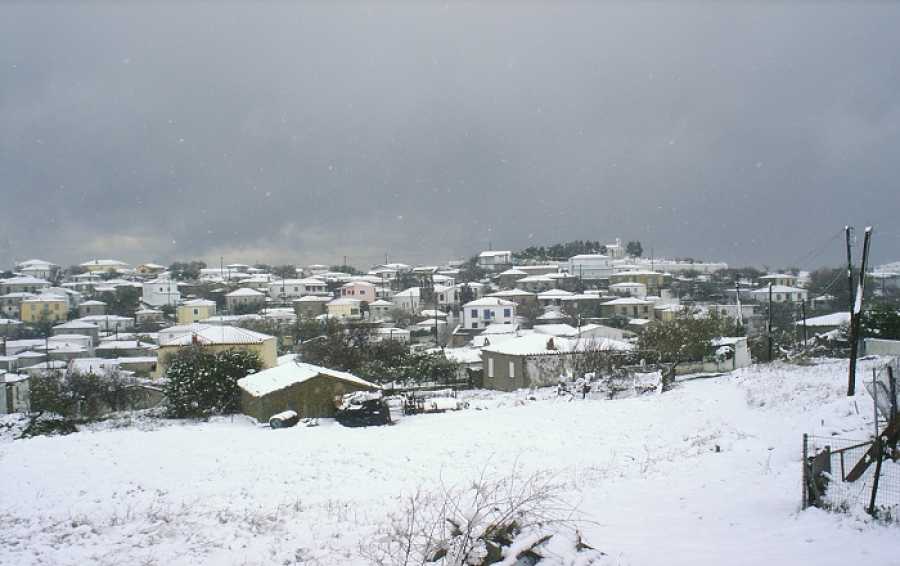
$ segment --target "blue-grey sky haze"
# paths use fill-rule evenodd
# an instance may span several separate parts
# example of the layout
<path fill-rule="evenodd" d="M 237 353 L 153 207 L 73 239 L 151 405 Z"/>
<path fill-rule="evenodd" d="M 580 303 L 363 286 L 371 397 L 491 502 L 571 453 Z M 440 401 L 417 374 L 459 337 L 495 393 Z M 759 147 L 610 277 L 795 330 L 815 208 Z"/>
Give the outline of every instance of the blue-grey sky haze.
<path fill-rule="evenodd" d="M 900 3 L 676 3 L 382 3 L 4 2 L 0 9 L 0 265 L 36 256 L 63 264 L 104 256 L 136 262 L 199 258 L 240 262 L 339 263 L 344 255 L 361 268 L 385 259 L 418 263 L 466 257 L 488 247 L 508 250 L 575 239 L 638 239 L 658 255 L 690 256 L 746 264 L 785 266 L 807 256 L 847 223 L 876 226 L 874 261 L 900 260 Z M 835 241 L 801 268 L 841 262 L 841 243 Z"/>

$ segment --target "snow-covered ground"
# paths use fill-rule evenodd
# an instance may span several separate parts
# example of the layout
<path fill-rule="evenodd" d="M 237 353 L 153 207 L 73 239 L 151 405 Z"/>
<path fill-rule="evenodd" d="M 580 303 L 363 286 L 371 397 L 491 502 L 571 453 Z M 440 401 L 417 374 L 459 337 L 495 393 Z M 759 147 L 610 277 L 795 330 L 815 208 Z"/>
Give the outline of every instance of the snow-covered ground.
<path fill-rule="evenodd" d="M 833 514 L 814 509 L 799 512 L 801 433 L 866 436 L 871 429 L 871 399 L 863 392 L 851 399 L 844 397 L 846 362 L 830 361 L 811 366 L 756 366 L 724 376 L 686 381 L 669 393 L 624 400 L 565 400 L 546 390 L 530 401 L 524 394 L 469 394 L 470 409 L 460 412 L 409 417 L 394 426 L 350 430 L 328 421 L 319 427 L 270 430 L 239 416 L 207 423 L 144 422 L 142 427 L 116 428 L 105 426 L 69 436 L 0 442 L 0 564 L 38 564 L 365 564 L 365 549 L 386 527 L 390 514 L 400 508 L 401 496 L 446 486 L 465 486 L 479 476 L 504 477 L 514 472 L 550 471 L 565 497 L 579 507 L 585 542 L 607 554 L 603 563 L 628 565 L 813 564 L 900 564 L 900 527 L 880 525 L 856 515 Z"/>

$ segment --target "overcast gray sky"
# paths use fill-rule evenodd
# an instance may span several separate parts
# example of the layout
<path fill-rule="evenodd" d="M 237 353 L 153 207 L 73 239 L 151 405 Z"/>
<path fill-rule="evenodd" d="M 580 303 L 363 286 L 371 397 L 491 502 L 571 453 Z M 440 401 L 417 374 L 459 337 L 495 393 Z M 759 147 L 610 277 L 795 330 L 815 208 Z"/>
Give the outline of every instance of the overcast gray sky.
<path fill-rule="evenodd" d="M 778 266 L 804 261 L 807 267 L 840 261 L 839 241 L 812 255 L 846 223 L 876 225 L 875 261 L 900 260 L 900 3 L 746 3 L 582 3 L 473 5 L 426 3 L 199 4 L 3 2 L 0 14 L 0 265 L 35 256 L 65 264 L 100 256 L 135 262 L 196 258 L 248 262 L 338 263 L 344 255 L 361 267 L 385 259 L 418 263 L 472 255 L 483 248 L 512 249 L 573 239 L 638 239 L 659 254 Z"/>

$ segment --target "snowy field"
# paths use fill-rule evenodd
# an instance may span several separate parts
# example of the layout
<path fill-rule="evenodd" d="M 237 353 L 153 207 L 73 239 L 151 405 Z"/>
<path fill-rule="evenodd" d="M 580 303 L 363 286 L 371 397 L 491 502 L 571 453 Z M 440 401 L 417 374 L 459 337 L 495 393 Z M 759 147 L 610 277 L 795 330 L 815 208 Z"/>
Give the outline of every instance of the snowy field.
<path fill-rule="evenodd" d="M 813 510 L 799 512 L 801 433 L 866 436 L 871 427 L 871 401 L 864 391 L 852 399 L 844 398 L 846 363 L 841 361 L 810 366 L 757 366 L 719 377 L 686 381 L 664 395 L 613 401 L 567 401 L 545 393 L 532 402 L 520 394 L 479 394 L 464 412 L 408 417 L 393 427 L 347 429 L 331 422 L 315 428 L 269 430 L 241 417 L 206 423 L 143 422 L 141 427 L 99 428 L 66 437 L 1 441 L 0 564 L 124 564 L 135 565 L 366 564 L 366 549 L 385 531 L 404 494 L 469 484 L 483 473 L 499 478 L 513 473 L 551 472 L 566 499 L 577 505 L 585 542 L 606 554 L 601 564 L 639 565 L 810 564 L 822 565 L 900 564 L 900 527 L 875 524 L 862 514 L 842 515 Z M 559 556 L 558 564 L 580 564 L 574 556 Z"/>

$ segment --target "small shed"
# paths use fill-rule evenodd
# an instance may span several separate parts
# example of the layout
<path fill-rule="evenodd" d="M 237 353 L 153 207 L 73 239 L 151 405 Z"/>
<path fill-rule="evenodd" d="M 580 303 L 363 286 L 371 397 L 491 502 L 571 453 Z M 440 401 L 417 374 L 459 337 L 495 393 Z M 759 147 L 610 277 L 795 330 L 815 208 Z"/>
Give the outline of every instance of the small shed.
<path fill-rule="evenodd" d="M 261 422 L 267 422 L 272 415 L 288 410 L 296 411 L 302 418 L 334 417 L 336 413 L 335 399 L 355 391 L 372 391 L 380 389 L 379 386 L 351 374 L 293 360 L 289 360 L 275 367 L 252 374 L 237 381 L 241 391 L 241 411 Z"/>

